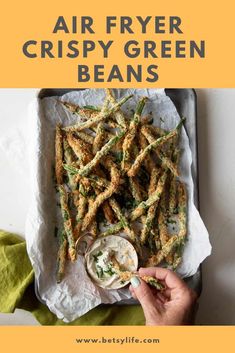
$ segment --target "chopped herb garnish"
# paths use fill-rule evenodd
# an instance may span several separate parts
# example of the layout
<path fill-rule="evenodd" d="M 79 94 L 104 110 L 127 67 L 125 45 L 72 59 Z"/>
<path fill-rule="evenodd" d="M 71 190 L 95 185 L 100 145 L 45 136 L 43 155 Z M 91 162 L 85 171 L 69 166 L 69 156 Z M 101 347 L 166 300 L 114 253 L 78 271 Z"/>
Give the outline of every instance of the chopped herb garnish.
<path fill-rule="evenodd" d="M 94 261 L 97 262 L 98 262 L 98 257 L 102 255 L 103 253 L 104 252 L 100 251 L 98 253 L 93 255 Z"/>
<path fill-rule="evenodd" d="M 91 105 L 86 105 L 82 107 L 85 109 L 87 109 L 95 111 L 100 111 L 102 110 L 98 107 Z"/>
<path fill-rule="evenodd" d="M 104 270 L 104 273 L 108 274 L 110 276 L 115 275 L 113 274 L 117 274 L 116 273 L 111 265 L 108 265 L 108 270 Z"/>
<path fill-rule="evenodd" d="M 96 271 L 98 278 L 103 278 L 104 274 L 103 268 L 101 266 L 97 265 L 97 271 Z"/>

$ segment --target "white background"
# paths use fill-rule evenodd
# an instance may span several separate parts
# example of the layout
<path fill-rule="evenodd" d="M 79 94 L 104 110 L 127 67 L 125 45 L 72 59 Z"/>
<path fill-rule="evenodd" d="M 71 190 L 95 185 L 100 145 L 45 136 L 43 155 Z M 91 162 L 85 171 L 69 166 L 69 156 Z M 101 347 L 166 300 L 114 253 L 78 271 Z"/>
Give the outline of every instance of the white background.
<path fill-rule="evenodd" d="M 200 205 L 201 215 L 208 229 L 213 249 L 212 255 L 203 263 L 203 291 L 200 301 L 199 311 L 197 317 L 197 324 L 206 325 L 235 324 L 235 89 L 202 89 L 197 91 L 198 101 L 198 134 L 199 156 L 199 175 Z M 24 226 L 29 203 L 29 197 L 30 193 L 28 175 L 28 167 L 26 161 L 26 145 L 20 152 L 20 157 L 25 168 L 25 172 L 19 172 L 14 166 L 14 160 L 9 161 L 9 155 L 0 149 L 0 229 L 11 231 L 24 236 Z M 37 91 L 33 89 L 0 89 L 0 141 L 5 139 L 8 134 L 16 132 L 23 128 L 27 130 L 27 110 L 29 102 L 35 97 Z M 14 314 L 0 314 L 0 325 L 32 325 L 37 323 L 31 314 L 17 309 Z M 18 145 L 10 146 L 18 150 Z"/>

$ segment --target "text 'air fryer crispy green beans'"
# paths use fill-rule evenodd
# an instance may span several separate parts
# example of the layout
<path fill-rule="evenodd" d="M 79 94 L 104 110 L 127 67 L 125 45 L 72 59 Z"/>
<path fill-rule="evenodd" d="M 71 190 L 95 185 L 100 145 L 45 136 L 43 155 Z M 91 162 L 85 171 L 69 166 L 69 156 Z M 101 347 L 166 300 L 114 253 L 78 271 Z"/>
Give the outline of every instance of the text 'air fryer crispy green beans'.
<path fill-rule="evenodd" d="M 61 102 L 68 110 L 67 114 L 75 114 L 84 120 L 67 127 L 56 126 L 55 139 L 55 171 L 57 187 L 59 192 L 61 212 L 63 221 L 58 245 L 57 270 L 56 278 L 58 283 L 63 280 L 64 276 L 66 261 L 75 261 L 76 257 L 75 243 L 84 235 L 89 234 L 94 238 L 123 233 L 135 246 L 141 264 L 145 266 L 164 264 L 174 269 L 180 264 L 187 231 L 187 196 L 185 187 L 180 180 L 178 171 L 179 157 L 179 134 L 183 119 L 173 131 L 166 131 L 159 127 L 152 125 L 155 118 L 152 113 L 147 111 L 146 115 L 142 118 L 143 109 L 148 110 L 149 104 L 145 106 L 147 97 L 138 97 L 137 107 L 133 111 L 128 108 L 126 113 L 122 106 L 133 95 L 125 96 L 118 103 L 111 89 L 105 89 L 106 94 L 103 104 L 99 107 L 91 105 L 81 106 L 65 102 Z M 160 290 L 159 284 L 154 282 L 152 278 L 143 278 L 146 282 Z M 176 222 L 177 226 L 171 231 L 169 223 Z"/>

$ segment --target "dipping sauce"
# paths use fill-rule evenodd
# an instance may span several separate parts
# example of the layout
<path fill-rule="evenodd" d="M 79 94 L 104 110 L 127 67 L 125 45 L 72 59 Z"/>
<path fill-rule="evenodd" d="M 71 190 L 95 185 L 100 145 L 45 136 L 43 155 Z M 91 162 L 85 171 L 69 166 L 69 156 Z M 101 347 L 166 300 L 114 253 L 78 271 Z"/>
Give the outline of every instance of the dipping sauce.
<path fill-rule="evenodd" d="M 137 270 L 138 264 L 138 259 L 136 251 L 132 244 L 126 239 L 120 236 L 113 235 L 98 239 L 97 239 L 91 246 L 85 256 L 87 268 L 87 272 L 95 283 L 99 286 L 103 288 L 110 289 L 118 289 L 123 287 L 127 285 L 129 281 L 123 281 L 118 274 L 113 265 L 112 258 L 113 257 L 116 259 L 120 266 L 124 270 L 133 272 Z"/>

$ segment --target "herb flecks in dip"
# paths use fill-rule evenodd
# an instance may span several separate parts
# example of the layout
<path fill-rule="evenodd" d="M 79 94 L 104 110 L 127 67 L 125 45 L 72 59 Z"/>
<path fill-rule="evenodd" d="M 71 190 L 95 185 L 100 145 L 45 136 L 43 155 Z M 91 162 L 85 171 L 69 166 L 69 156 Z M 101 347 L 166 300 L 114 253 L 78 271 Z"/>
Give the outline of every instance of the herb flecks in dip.
<path fill-rule="evenodd" d="M 115 268 L 112 259 L 114 256 L 118 262 L 123 269 L 133 272 L 137 270 L 138 261 L 136 252 L 134 248 L 130 242 L 124 238 L 119 236 L 115 236 L 111 235 L 104 238 L 97 239 L 86 254 L 87 270 L 89 274 L 92 279 L 98 286 L 109 289 L 117 289 L 122 287 L 126 285 L 129 281 L 124 281 L 120 277 L 117 270 Z"/>

